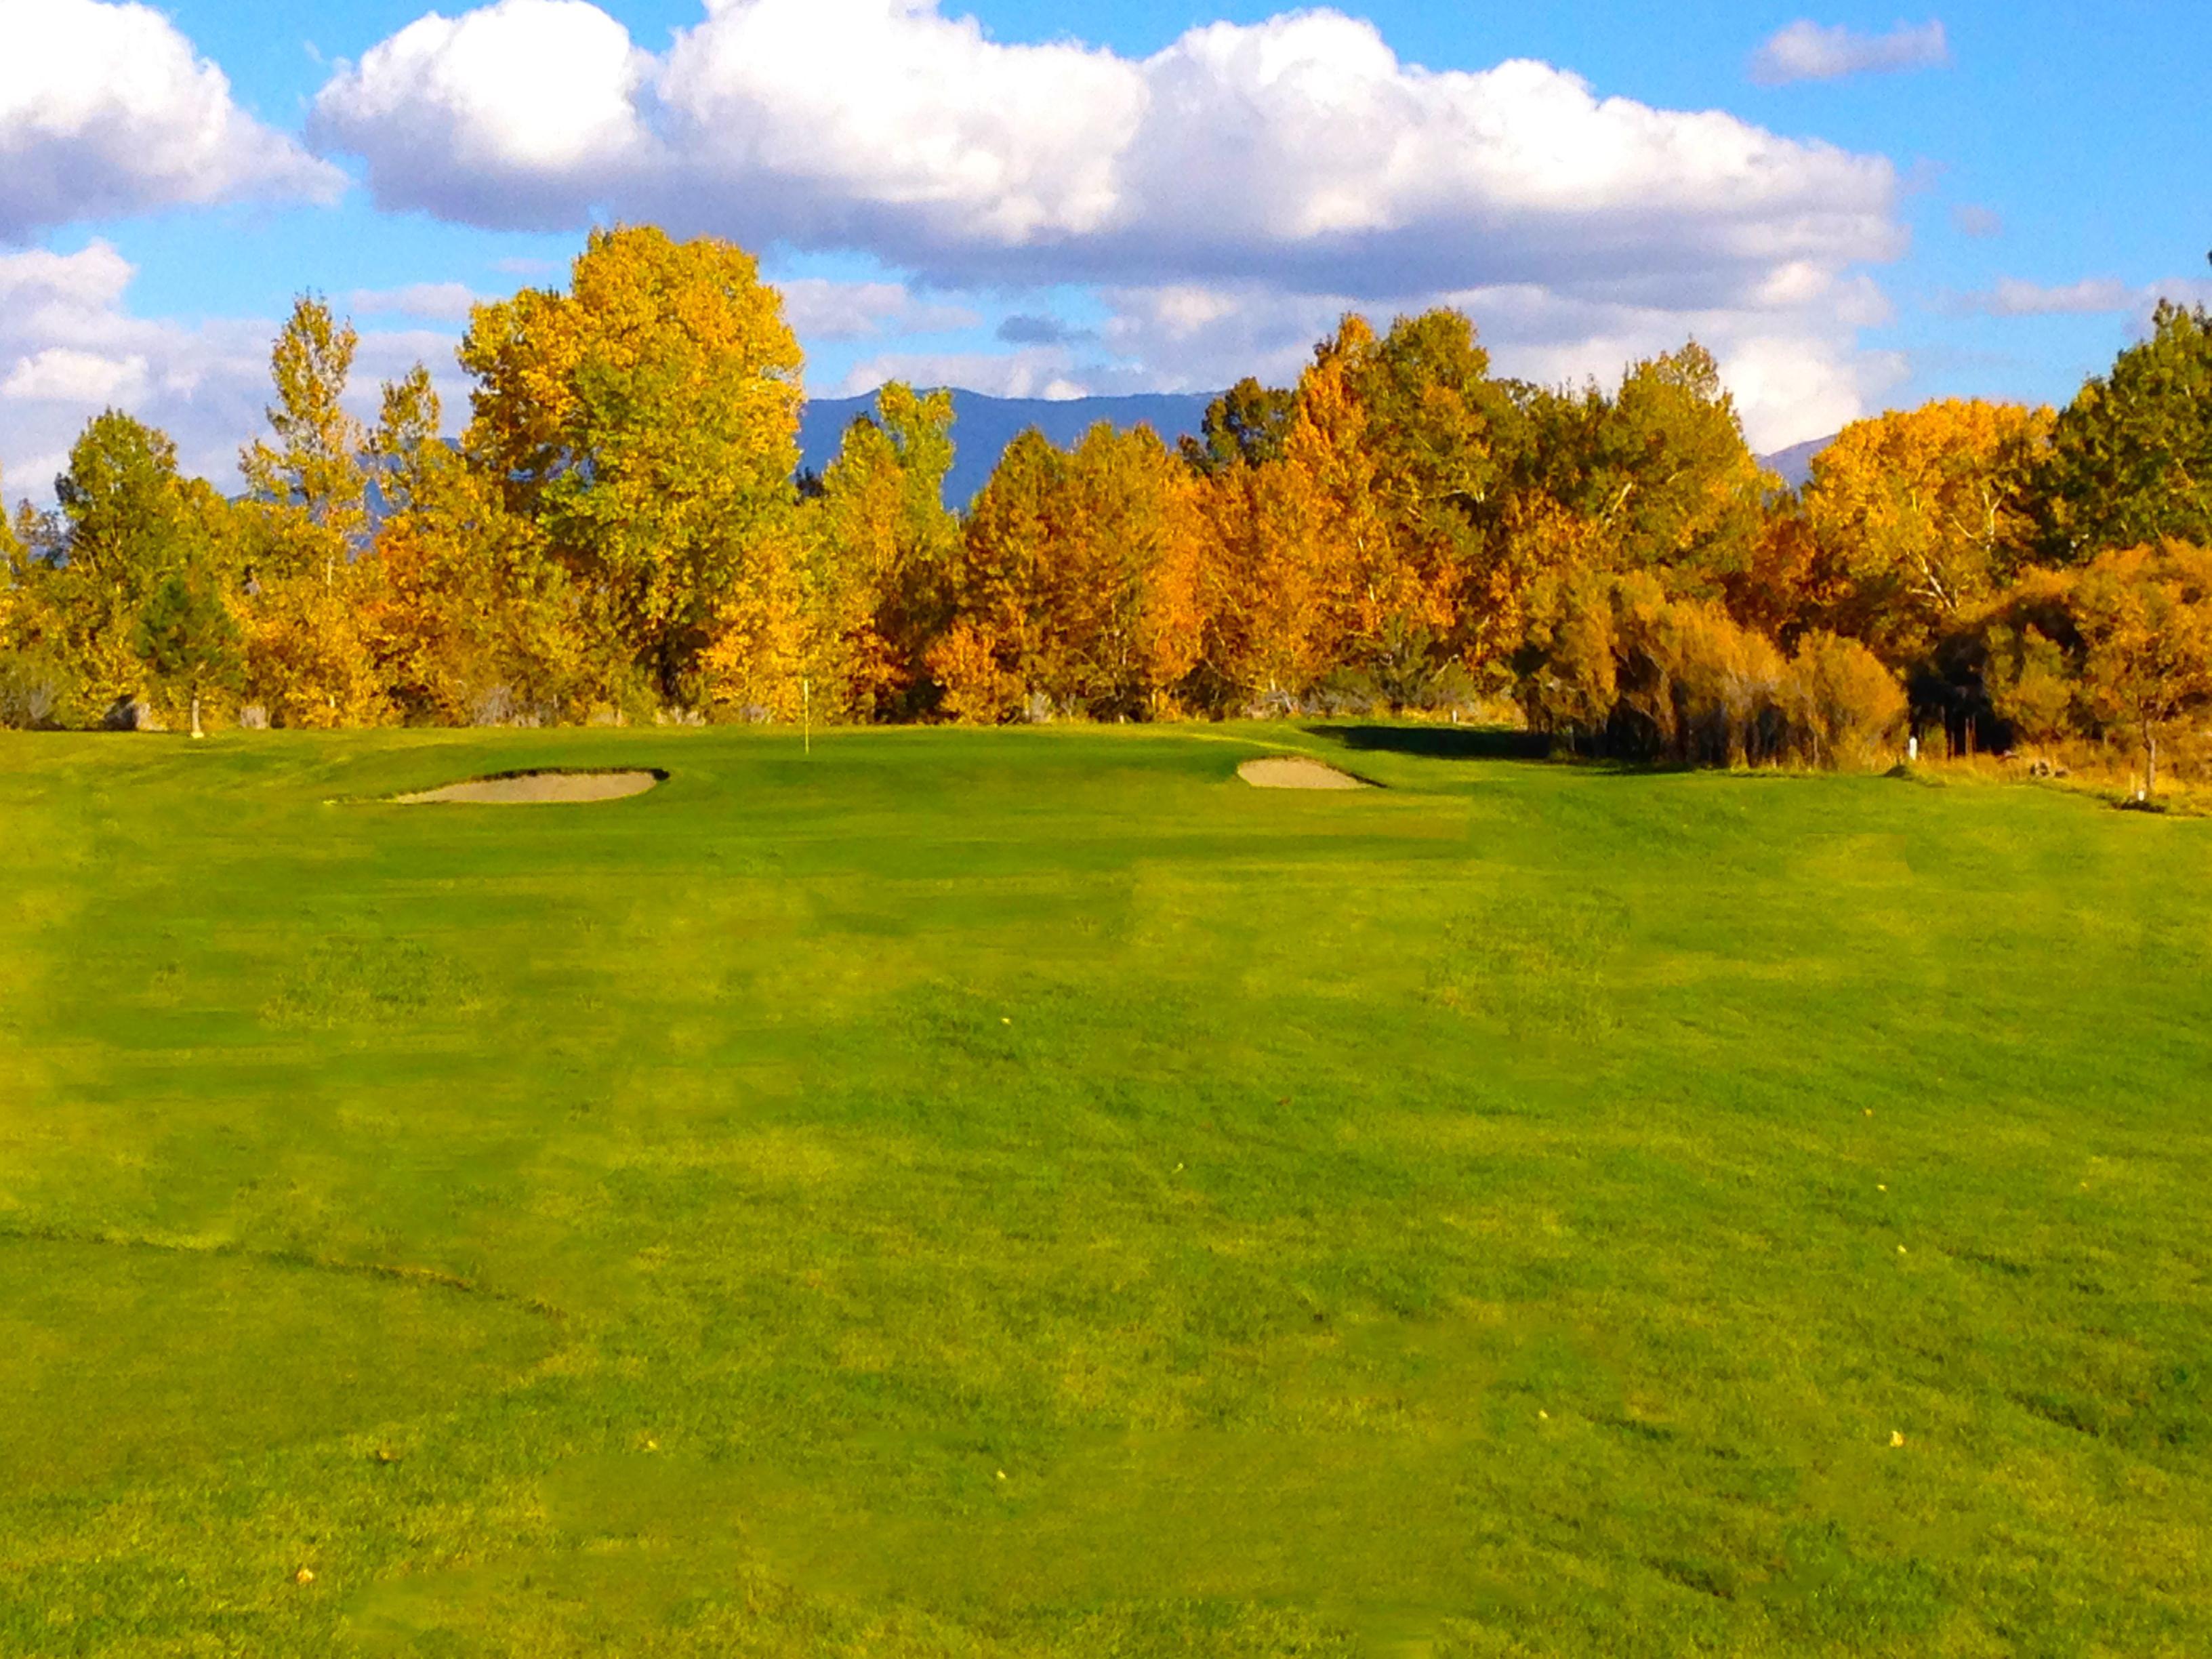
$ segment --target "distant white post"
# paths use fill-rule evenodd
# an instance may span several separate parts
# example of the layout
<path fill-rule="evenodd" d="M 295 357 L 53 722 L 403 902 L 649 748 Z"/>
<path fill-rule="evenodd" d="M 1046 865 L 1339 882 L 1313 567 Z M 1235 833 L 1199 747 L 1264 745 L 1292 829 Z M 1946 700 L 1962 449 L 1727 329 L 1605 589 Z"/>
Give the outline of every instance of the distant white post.
<path fill-rule="evenodd" d="M 805 752 L 811 757 L 811 680 L 802 678 L 803 725 Z"/>

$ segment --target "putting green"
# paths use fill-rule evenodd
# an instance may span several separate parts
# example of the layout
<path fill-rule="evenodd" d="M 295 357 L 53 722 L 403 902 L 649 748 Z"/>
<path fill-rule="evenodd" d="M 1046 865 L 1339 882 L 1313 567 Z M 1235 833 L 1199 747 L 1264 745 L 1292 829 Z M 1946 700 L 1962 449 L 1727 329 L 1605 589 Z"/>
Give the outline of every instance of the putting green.
<path fill-rule="evenodd" d="M 1786 1655 L 2193 1654 L 2212 1649 L 2212 1136 L 2203 1100 L 2212 1065 L 2212 825 L 2111 811 L 2036 788 L 1547 767 L 1473 731 L 1272 726 L 975 732 L 638 731 L 0 739 L 0 1651 L 10 1655 Z M 421 811 L 393 799 L 464 778 L 544 770 L 666 773 L 664 785 L 605 811 Z M 1386 787 L 1336 794 L 1255 791 L 1238 768 L 1287 746 Z"/>

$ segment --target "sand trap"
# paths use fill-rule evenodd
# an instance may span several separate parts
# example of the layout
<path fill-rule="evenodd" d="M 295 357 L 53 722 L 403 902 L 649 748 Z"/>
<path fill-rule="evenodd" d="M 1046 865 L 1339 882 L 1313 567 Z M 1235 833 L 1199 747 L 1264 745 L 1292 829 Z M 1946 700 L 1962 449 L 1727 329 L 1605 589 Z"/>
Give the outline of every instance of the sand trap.
<path fill-rule="evenodd" d="M 1360 780 L 1319 761 L 1304 757 L 1277 757 L 1249 761 L 1239 768 L 1238 775 L 1246 783 L 1259 788 L 1299 790 L 1358 790 L 1372 787 Z"/>
<path fill-rule="evenodd" d="M 642 794 L 665 781 L 665 775 L 650 769 L 592 772 L 536 772 L 470 781 L 395 798 L 398 804 L 475 804 L 495 805 L 568 804 L 601 802 Z"/>

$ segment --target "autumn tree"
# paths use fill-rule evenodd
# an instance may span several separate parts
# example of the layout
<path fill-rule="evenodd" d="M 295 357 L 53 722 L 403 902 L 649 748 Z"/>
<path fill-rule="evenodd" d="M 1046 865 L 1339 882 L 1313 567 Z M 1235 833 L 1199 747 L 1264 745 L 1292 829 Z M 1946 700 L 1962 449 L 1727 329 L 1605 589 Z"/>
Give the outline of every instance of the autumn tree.
<path fill-rule="evenodd" d="M 544 537 L 548 556 L 572 575 L 611 683 L 633 680 L 662 706 L 695 705 L 707 695 L 699 671 L 702 653 L 732 626 L 731 597 L 775 589 L 764 574 L 791 547 L 802 357 L 776 292 L 762 283 L 752 256 L 714 238 L 678 243 L 653 228 L 597 230 L 573 266 L 568 292 L 532 289 L 476 310 L 460 353 L 477 383 L 465 448 L 486 477 L 499 482 L 510 511 Z"/>
<path fill-rule="evenodd" d="M 1613 610 L 1618 551 L 1606 526 L 1542 492 L 1534 492 L 1516 501 L 1505 531 L 1504 577 L 1497 587 L 1499 599 L 1511 601 L 1514 688 L 1530 727 L 1582 748 L 1594 747 L 1608 726 L 1619 694 L 1619 641 Z"/>
<path fill-rule="evenodd" d="M 2212 550 L 2174 540 L 2158 545 L 2118 550 L 2102 555 L 2084 571 L 2074 592 L 2074 611 L 2084 647 L 2082 673 L 2086 692 L 2097 718 L 2129 733 L 2143 756 L 2145 794 L 2155 795 L 2161 744 L 2184 719 L 2212 703 Z"/>
<path fill-rule="evenodd" d="M 380 416 L 367 449 L 384 509 L 374 532 L 371 559 L 374 581 L 362 596 L 362 629 L 380 684 L 398 717 L 408 721 L 474 724 L 545 720 L 578 713 L 591 696 L 571 590 L 564 572 L 544 556 L 543 539 L 507 512 L 499 484 L 470 468 L 443 437 L 443 407 L 426 368 L 419 365 L 382 390 Z"/>
<path fill-rule="evenodd" d="M 1754 557 L 1765 497 L 1779 483 L 1763 471 L 1745 441 L 1735 409 L 1711 353 L 1693 341 L 1680 351 L 1636 363 L 1628 370 L 1617 393 L 1603 402 L 1592 425 L 1577 504 L 1615 537 L 1626 567 L 1656 571 L 1671 593 L 1697 597 L 1717 597 L 1730 575 L 1744 570 Z"/>
<path fill-rule="evenodd" d="M 2081 572 L 2065 568 L 2028 567 L 1968 627 L 1954 632 L 1938 654 L 1938 666 L 1952 680 L 1979 688 L 1991 713 L 2006 725 L 2016 744 L 2047 744 L 2095 718 L 2084 706 L 2081 672 L 2082 645 L 2075 602 Z"/>
<path fill-rule="evenodd" d="M 1200 581 L 1201 524 L 1194 509 L 1191 477 L 1148 426 L 1121 432 L 1103 422 L 1094 425 L 1069 454 L 1063 477 L 1065 503 L 1060 516 L 1060 544 L 1052 557 L 1045 690 L 1064 706 L 1073 704 L 1094 718 L 1138 718 L 1158 714 L 1170 706 L 1176 687 L 1196 660 L 1204 620 L 1204 598 Z"/>
<path fill-rule="evenodd" d="M 377 573 L 360 562 L 368 543 L 366 433 L 344 406 L 359 337 L 318 295 L 302 295 L 271 348 L 270 371 L 276 401 L 266 409 L 270 435 L 246 447 L 240 465 L 246 482 L 248 690 L 279 724 L 322 728 L 374 723 L 386 717 L 386 707 L 363 629 L 364 604 Z"/>
<path fill-rule="evenodd" d="M 1294 703 L 1362 647 L 1383 641 L 1388 623 L 1405 598 L 1369 440 L 1367 411 L 1355 378 L 1377 339 L 1364 319 L 1348 315 L 1333 337 L 1321 343 L 1297 388 L 1279 459 L 1217 471 L 1200 504 L 1217 557 L 1208 581 L 1205 675 L 1224 701 Z"/>
<path fill-rule="evenodd" d="M 803 516 L 801 598 L 807 611 L 808 660 L 830 709 L 878 718 L 927 709 L 932 696 L 924 660 L 950 618 L 951 573 L 960 544 L 960 524 L 943 502 L 944 484 L 955 459 L 952 397 L 943 390 L 923 395 L 896 381 L 880 388 L 874 412 L 854 420 Z"/>
<path fill-rule="evenodd" d="M 953 586 L 954 622 L 930 653 L 930 668 L 945 689 L 946 713 L 984 722 L 1015 717 L 1033 697 L 1047 709 L 1102 718 L 1147 718 L 1165 712 L 1199 657 L 1204 625 L 1202 572 L 1205 528 L 1195 498 L 1203 483 L 1145 426 L 1124 433 L 1100 422 L 1070 451 L 1062 453 L 1031 429 L 1010 447 L 969 513 Z"/>
<path fill-rule="evenodd" d="M 2153 544 L 2169 538 L 2212 545 L 2212 311 L 2163 301 L 2156 310 L 2152 337 L 2121 353 L 2110 374 L 2092 379 L 2055 422 L 2049 456 L 2036 480 L 2047 546 L 2054 556 L 2081 562 L 2103 550 Z"/>
<path fill-rule="evenodd" d="M 243 450 L 240 464 L 252 501 L 261 509 L 265 532 L 258 574 L 280 580 L 304 574 L 319 578 L 326 590 L 335 588 L 366 527 L 368 479 L 361 461 L 366 434 L 343 405 L 359 339 L 350 323 L 341 324 L 320 296 L 301 295 L 271 350 L 271 374 L 277 400 L 265 410 L 275 443 L 259 439 Z"/>
<path fill-rule="evenodd" d="M 1865 766 L 1883 763 L 1894 755 L 1903 738 L 1909 714 L 1908 701 L 1894 674 L 1861 642 L 1816 630 L 1800 640 L 1781 689 L 1780 702 L 1790 727 L 1791 743 L 1803 758 L 1818 766 Z"/>
<path fill-rule="evenodd" d="M 1040 684 L 1047 676 L 1053 605 L 1058 596 L 1054 564 L 1064 550 L 1067 457 L 1032 427 L 1010 442 L 969 511 L 948 587 L 948 626 L 930 647 L 927 667 L 943 692 L 945 712 L 959 720 L 988 724 L 1014 718 L 1034 691 L 1049 697 L 1053 689 Z"/>
<path fill-rule="evenodd" d="M 20 526 L 0 512 L 0 726 L 33 729 L 53 720 L 65 696 L 61 668 L 42 646 L 48 622 L 42 590 L 52 570 L 34 551 L 34 537 L 27 533 L 37 522 L 26 501 Z"/>
<path fill-rule="evenodd" d="M 1978 402 L 1946 401 L 1851 423 L 1814 459 L 1802 501 L 1814 552 L 1807 576 L 1808 605 L 1818 625 L 1862 640 L 1894 668 L 1926 659 L 1938 636 L 1990 601 L 2015 572 L 2032 538 L 2024 489 L 2047 443 L 2053 418 L 2049 410 Z"/>

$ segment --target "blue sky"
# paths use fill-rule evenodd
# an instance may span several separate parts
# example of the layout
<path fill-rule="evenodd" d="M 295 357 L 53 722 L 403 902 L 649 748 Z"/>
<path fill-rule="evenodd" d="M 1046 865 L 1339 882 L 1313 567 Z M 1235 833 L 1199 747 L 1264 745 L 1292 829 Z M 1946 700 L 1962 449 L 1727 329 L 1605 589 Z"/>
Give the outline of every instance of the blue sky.
<path fill-rule="evenodd" d="M 1213 387 L 1248 370 L 1284 378 L 1337 310 L 1462 303 L 1509 371 L 1545 379 L 1600 375 L 1696 332 L 1722 356 L 1755 442 L 1779 447 L 1861 413 L 1950 394 L 2061 401 L 2132 336 L 2154 290 L 2212 298 L 2211 35 L 2200 3 L 1961 0 L 1902 15 L 1888 5 L 1370 4 L 1321 21 L 1272 5 L 1106 0 L 1084 9 L 994 0 L 509 0 L 436 20 L 416 0 L 179 0 L 155 13 L 99 0 L 0 0 L 0 59 L 30 66 L 1 84 L 0 456 L 11 493 L 42 488 L 75 426 L 111 400 L 172 427 L 191 465 L 220 475 L 258 413 L 257 356 L 296 290 L 319 289 L 356 316 L 367 380 L 427 356 L 458 399 L 449 354 L 467 301 L 555 277 L 593 218 L 652 219 L 745 242 L 789 289 L 818 392 L 859 391 L 889 373 L 1029 395 Z"/>

